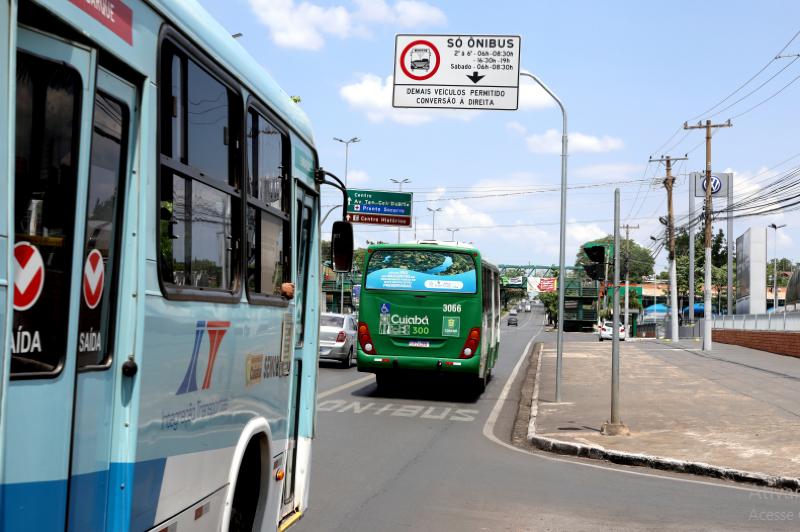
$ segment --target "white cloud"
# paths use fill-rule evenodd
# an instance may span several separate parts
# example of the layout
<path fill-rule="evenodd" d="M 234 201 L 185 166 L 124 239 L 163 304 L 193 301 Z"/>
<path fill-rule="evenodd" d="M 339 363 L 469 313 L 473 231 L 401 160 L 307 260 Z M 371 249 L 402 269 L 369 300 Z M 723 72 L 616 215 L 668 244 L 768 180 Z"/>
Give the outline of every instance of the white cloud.
<path fill-rule="evenodd" d="M 569 153 L 587 152 L 592 153 L 602 153 L 622 149 L 624 145 L 622 140 L 617 138 L 606 135 L 599 137 L 585 134 L 578 132 L 569 133 L 568 142 Z M 530 151 L 534 153 L 545 154 L 553 153 L 556 154 L 561 153 L 561 132 L 554 129 L 549 129 L 543 134 L 532 134 L 526 138 L 526 142 Z"/>
<path fill-rule="evenodd" d="M 260 21 L 269 28 L 272 39 L 278 46 L 311 50 L 318 50 L 323 46 L 325 34 L 337 36 L 343 38 L 348 36 L 352 29 L 351 13 L 341 6 L 323 7 L 306 1 L 296 5 L 293 0 L 249 0 L 252 9 Z"/>
<path fill-rule="evenodd" d="M 523 125 L 518 122 L 512 121 L 507 124 L 507 128 L 515 133 L 520 135 L 524 135 L 527 133 L 527 129 Z"/>
<path fill-rule="evenodd" d="M 293 0 L 249 0 L 251 8 L 261 22 L 269 29 L 271 38 L 278 46 L 308 50 L 320 50 L 324 44 L 326 35 L 345 38 L 355 35 L 369 35 L 369 25 L 379 23 L 407 27 L 417 27 L 440 26 L 446 24 L 447 20 L 443 11 L 427 3 L 415 0 L 399 0 L 390 6 L 383 0 L 356 0 L 357 10 L 351 10 L 341 5 L 326 7 L 307 1 L 297 3 Z"/>
<path fill-rule="evenodd" d="M 537 84 L 526 78 L 521 78 L 519 90 L 519 110 L 528 110 L 541 109 L 556 106 L 555 101 Z"/>
<path fill-rule="evenodd" d="M 393 76 L 387 76 L 384 80 L 374 74 L 361 74 L 356 82 L 345 85 L 340 89 L 340 96 L 354 108 L 364 112 L 369 120 L 377 123 L 389 120 L 406 125 L 417 125 L 429 122 L 437 118 L 448 118 L 469 121 L 479 113 L 475 111 L 445 110 L 403 109 L 392 107 Z"/>
<path fill-rule="evenodd" d="M 347 177 L 348 184 L 362 184 L 368 182 L 370 178 L 366 171 L 358 170 L 349 170 Z"/>
<path fill-rule="evenodd" d="M 556 154 L 561 154 L 561 132 L 555 129 L 549 129 L 543 134 L 528 134 L 527 128 L 519 122 L 513 121 L 507 124 L 508 129 L 524 137 L 529 149 L 532 153 L 547 154 L 551 153 Z M 581 152 L 600 153 L 618 150 L 624 147 L 623 140 L 606 135 L 599 137 L 571 131 L 568 135 L 568 149 L 570 154 Z"/>

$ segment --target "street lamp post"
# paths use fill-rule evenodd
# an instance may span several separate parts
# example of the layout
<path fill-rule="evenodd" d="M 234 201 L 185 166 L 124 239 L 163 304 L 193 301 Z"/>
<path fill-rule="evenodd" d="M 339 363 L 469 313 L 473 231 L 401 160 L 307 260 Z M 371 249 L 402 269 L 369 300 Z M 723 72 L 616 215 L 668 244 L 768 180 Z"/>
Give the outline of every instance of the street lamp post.
<path fill-rule="evenodd" d="M 333 140 L 337 141 L 345 145 L 345 165 L 344 180 L 345 190 L 347 187 L 349 155 L 349 145 L 352 143 L 356 143 L 361 141 L 361 139 L 357 137 L 352 137 L 348 140 L 344 140 L 335 136 Z M 344 272 L 339 274 L 341 284 L 340 285 L 340 312 L 344 314 Z"/>
<path fill-rule="evenodd" d="M 357 143 L 361 141 L 361 139 L 357 137 L 353 137 L 348 140 L 344 140 L 334 136 L 333 140 L 337 141 L 345 145 L 345 166 L 344 179 L 345 189 L 347 186 L 348 170 L 349 148 L 350 143 Z"/>
<path fill-rule="evenodd" d="M 398 184 L 398 191 L 402 193 L 402 185 L 406 183 L 410 183 L 412 181 L 408 178 L 404 178 L 400 180 L 392 178 L 390 178 L 390 181 L 394 183 Z M 400 243 L 401 236 L 401 230 L 399 226 L 398 225 L 397 234 L 397 242 Z"/>
<path fill-rule="evenodd" d="M 559 98 L 534 74 L 527 72 L 521 72 L 520 75 L 531 79 L 553 98 L 560 108 L 562 115 L 561 172 L 560 215 L 559 277 L 558 282 L 558 317 L 557 336 L 555 402 L 561 402 L 561 380 L 563 353 L 563 326 L 566 274 L 566 260 L 565 256 L 566 238 L 567 179 L 568 136 L 567 131 L 567 115 L 565 107 Z"/>
<path fill-rule="evenodd" d="M 440 207 L 434 209 L 430 207 L 426 207 L 428 208 L 426 209 L 432 213 L 432 240 L 435 240 L 435 215 L 436 213 L 441 211 L 443 209 Z"/>
<path fill-rule="evenodd" d="M 774 255 L 773 266 L 773 312 L 777 310 L 779 301 L 777 289 L 777 262 L 778 258 L 777 247 L 777 230 L 781 228 L 786 227 L 786 224 L 778 225 L 772 222 L 768 227 L 774 229 L 774 242 L 773 251 Z M 728 298 L 732 297 L 729 293 Z M 784 309 L 785 312 L 785 306 Z"/>
<path fill-rule="evenodd" d="M 446 228 L 446 230 L 451 232 L 451 241 L 455 241 L 455 236 L 454 238 L 455 232 L 456 232 L 460 230 L 460 228 Z"/>

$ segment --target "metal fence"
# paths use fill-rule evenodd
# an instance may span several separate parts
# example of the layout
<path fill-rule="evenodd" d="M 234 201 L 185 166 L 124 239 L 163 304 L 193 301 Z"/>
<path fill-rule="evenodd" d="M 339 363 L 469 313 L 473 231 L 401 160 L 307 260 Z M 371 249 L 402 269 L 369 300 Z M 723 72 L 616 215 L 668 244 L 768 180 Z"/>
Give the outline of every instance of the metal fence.
<path fill-rule="evenodd" d="M 747 330 L 780 331 L 800 331 L 800 312 L 775 312 L 777 313 L 744 315 L 727 315 L 717 316 L 713 318 L 712 327 L 720 329 Z"/>

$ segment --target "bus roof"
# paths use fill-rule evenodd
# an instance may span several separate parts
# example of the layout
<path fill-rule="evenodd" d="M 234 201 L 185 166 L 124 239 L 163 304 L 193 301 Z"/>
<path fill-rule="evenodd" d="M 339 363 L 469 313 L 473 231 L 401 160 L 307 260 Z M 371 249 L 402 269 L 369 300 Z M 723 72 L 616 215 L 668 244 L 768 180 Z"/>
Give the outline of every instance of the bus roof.
<path fill-rule="evenodd" d="M 228 31 L 207 12 L 196 0 L 147 0 L 176 27 L 201 46 L 203 50 L 221 66 L 225 68 L 253 93 L 289 124 L 307 142 L 313 146 L 313 133 L 310 120 L 305 113 L 277 83 L 262 65 L 257 62 L 231 35 Z"/>
<path fill-rule="evenodd" d="M 412 242 L 393 244 L 386 243 L 384 244 L 372 244 L 368 246 L 368 250 L 372 251 L 384 249 L 420 249 L 440 251 L 450 251 L 466 253 L 472 253 L 481 260 L 481 264 L 499 273 L 499 269 L 493 264 L 485 260 L 482 256 L 478 248 L 471 244 L 462 242 L 431 240 L 420 240 Z"/>

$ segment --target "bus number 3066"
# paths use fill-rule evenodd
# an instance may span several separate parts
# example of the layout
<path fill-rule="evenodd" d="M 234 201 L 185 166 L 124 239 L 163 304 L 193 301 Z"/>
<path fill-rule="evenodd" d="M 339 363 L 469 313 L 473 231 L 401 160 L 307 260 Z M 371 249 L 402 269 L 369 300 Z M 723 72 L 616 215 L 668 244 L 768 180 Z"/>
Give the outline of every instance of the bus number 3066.
<path fill-rule="evenodd" d="M 443 311 L 446 312 L 453 312 L 460 313 L 461 311 L 461 305 L 459 304 L 444 304 L 443 307 Z"/>

